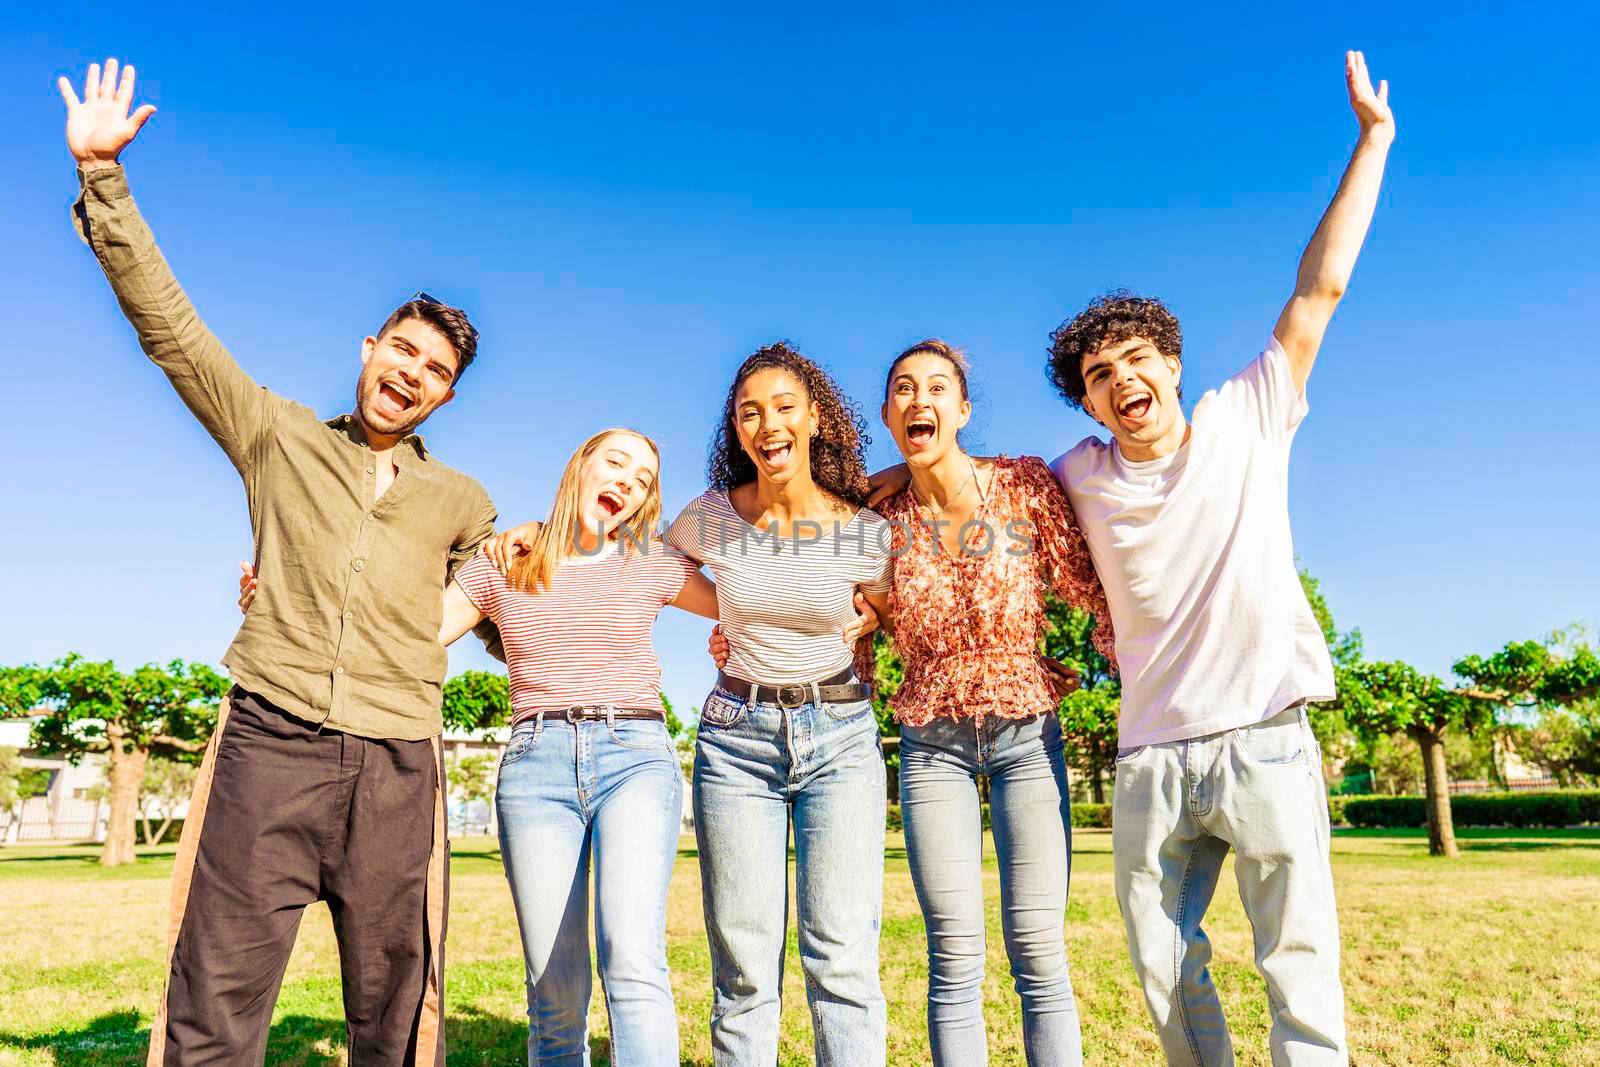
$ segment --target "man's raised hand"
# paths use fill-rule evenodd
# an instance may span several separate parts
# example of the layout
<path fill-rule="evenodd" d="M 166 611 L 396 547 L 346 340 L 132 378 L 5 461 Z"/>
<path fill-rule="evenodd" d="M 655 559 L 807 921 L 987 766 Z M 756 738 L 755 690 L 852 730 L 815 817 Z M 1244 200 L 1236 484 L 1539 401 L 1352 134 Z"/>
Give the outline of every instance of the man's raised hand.
<path fill-rule="evenodd" d="M 66 132 L 68 148 L 82 170 L 86 171 L 115 165 L 122 150 L 129 144 L 157 108 L 146 103 L 129 115 L 135 87 L 135 69 L 130 65 L 122 68 L 119 80 L 117 59 L 107 59 L 103 73 L 99 64 L 91 64 L 85 79 L 83 100 L 79 99 L 66 77 L 58 78 L 58 87 L 68 108 Z"/>
<path fill-rule="evenodd" d="M 1388 104 L 1388 82 L 1380 79 L 1377 89 L 1373 88 L 1363 53 L 1359 51 L 1348 51 L 1346 55 L 1346 81 L 1351 106 L 1357 116 L 1363 135 L 1387 137 L 1392 140 L 1394 133 L 1394 119 Z"/>

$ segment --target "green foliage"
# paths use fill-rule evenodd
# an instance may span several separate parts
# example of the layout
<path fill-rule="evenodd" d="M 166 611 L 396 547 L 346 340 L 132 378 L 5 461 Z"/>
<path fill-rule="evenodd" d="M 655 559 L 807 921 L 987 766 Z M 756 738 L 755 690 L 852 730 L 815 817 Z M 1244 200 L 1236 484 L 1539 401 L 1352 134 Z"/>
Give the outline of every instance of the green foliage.
<path fill-rule="evenodd" d="M 1544 767 L 1564 786 L 1589 785 L 1600 781 L 1600 700 L 1587 699 L 1575 702 L 1569 707 L 1548 707 L 1542 710 L 1538 721 L 1518 735 L 1518 751 L 1533 762 Z"/>
<path fill-rule="evenodd" d="M 44 754 L 64 756 L 75 763 L 88 753 L 131 750 L 187 761 L 198 760 L 215 725 L 217 705 L 230 683 L 207 665 L 176 660 L 164 666 L 149 664 L 124 675 L 109 661 L 97 662 L 72 654 L 48 666 L 29 665 L 0 669 L 0 708 L 14 715 L 42 709 L 46 715 L 33 727 L 32 744 Z"/>
<path fill-rule="evenodd" d="M 1547 792 L 1462 794 L 1451 797 L 1452 822 L 1459 827 L 1483 827 L 1558 828 L 1600 823 L 1600 790 L 1568 790 Z M 1426 821 L 1426 800 L 1420 795 L 1343 797 L 1342 815 L 1350 825 L 1368 828 L 1403 828 L 1424 826 Z"/>
<path fill-rule="evenodd" d="M 496 792 L 498 759 L 493 753 L 480 753 L 462 758 L 453 763 L 447 778 L 452 791 L 468 802 L 491 800 Z"/>
<path fill-rule="evenodd" d="M 510 722 L 511 712 L 508 680 L 505 675 L 493 672 L 469 670 L 450 678 L 444 685 L 442 695 L 442 715 L 446 728 L 464 732 L 484 731 L 506 725 Z"/>
<path fill-rule="evenodd" d="M 1401 661 L 1362 662 L 1346 669 L 1338 702 L 1347 719 L 1358 731 L 1370 736 L 1397 732 L 1441 734 L 1448 728 L 1457 726 L 1473 729 L 1489 720 L 1492 708 L 1491 703 L 1464 692 L 1449 688 L 1435 676 L 1426 674 Z"/>
<path fill-rule="evenodd" d="M 1060 700 L 1057 707 L 1068 765 L 1088 778 L 1092 794 L 1097 801 L 1103 799 L 1103 778 L 1115 764 L 1120 708 L 1120 680 L 1112 674 L 1110 663 L 1092 643 L 1096 621 L 1090 613 L 1068 605 L 1052 595 L 1047 595 L 1045 605 L 1046 628 L 1041 640 L 1041 652 L 1079 673 L 1081 687 Z"/>
<path fill-rule="evenodd" d="M 8 746 L 0 746 L 0 812 L 7 812 L 21 800 L 18 777 L 22 768 L 18 750 Z"/>
<path fill-rule="evenodd" d="M 1111 825 L 1111 805 L 1107 803 L 1077 802 L 1071 805 L 1071 825 L 1076 828 L 1100 828 L 1109 829 Z M 904 830 L 901 804 L 890 804 L 887 809 L 886 828 L 888 832 L 898 833 Z M 987 802 L 980 805 L 980 822 L 982 830 L 986 832 L 991 830 L 991 808 Z"/>
<path fill-rule="evenodd" d="M 145 765 L 139 789 L 139 808 L 146 845 L 159 844 L 171 829 L 176 808 L 191 796 L 198 773 L 198 765 L 159 757 L 152 757 Z M 152 831 L 150 817 L 152 807 L 162 816 L 162 822 Z"/>
<path fill-rule="evenodd" d="M 871 636 L 871 645 L 873 668 L 873 695 L 872 700 L 878 724 L 880 736 L 899 736 L 900 729 L 890 708 L 890 701 L 899 691 L 904 682 L 904 665 L 894 650 L 893 640 L 879 629 Z"/>

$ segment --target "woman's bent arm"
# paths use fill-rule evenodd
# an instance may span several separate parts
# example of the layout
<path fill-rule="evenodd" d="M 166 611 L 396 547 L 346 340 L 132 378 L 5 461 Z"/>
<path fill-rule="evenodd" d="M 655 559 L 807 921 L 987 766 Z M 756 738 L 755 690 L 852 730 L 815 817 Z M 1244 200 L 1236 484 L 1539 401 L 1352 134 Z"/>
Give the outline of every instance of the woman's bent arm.
<path fill-rule="evenodd" d="M 485 615 L 470 599 L 459 584 L 452 579 L 444 592 L 443 609 L 439 637 L 440 644 L 447 646 L 453 643 L 483 620 Z"/>

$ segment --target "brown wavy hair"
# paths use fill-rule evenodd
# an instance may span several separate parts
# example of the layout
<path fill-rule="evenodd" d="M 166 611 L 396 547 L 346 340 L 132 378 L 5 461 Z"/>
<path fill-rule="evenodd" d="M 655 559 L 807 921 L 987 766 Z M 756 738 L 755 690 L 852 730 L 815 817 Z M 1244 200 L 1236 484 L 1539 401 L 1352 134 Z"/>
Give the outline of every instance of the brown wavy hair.
<path fill-rule="evenodd" d="M 1047 374 L 1057 390 L 1070 405 L 1082 408 L 1086 390 L 1082 369 L 1084 358 L 1095 353 L 1106 344 L 1120 342 L 1136 336 L 1150 340 L 1162 354 L 1181 360 L 1182 336 L 1178 320 L 1159 298 L 1139 296 L 1126 289 L 1118 289 L 1097 297 L 1079 314 L 1051 333 Z"/>
<path fill-rule="evenodd" d="M 739 442 L 735 408 L 738 390 L 749 377 L 762 370 L 777 369 L 791 374 L 805 390 L 808 400 L 816 403 L 819 411 L 818 435 L 810 441 L 810 474 L 821 488 L 857 507 L 864 506 L 870 491 L 863 450 L 870 441 L 860 409 L 822 368 L 799 353 L 789 342 L 781 340 L 768 344 L 747 358 L 739 368 L 726 395 L 724 410 L 710 450 L 707 473 L 709 487 L 726 491 L 757 479 L 756 467 Z"/>

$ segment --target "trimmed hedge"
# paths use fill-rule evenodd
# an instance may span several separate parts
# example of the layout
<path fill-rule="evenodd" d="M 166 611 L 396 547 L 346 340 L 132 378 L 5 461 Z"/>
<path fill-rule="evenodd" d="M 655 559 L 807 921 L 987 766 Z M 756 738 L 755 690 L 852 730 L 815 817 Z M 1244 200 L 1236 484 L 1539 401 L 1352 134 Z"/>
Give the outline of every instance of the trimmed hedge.
<path fill-rule="evenodd" d="M 1504 792 L 1455 795 L 1451 797 L 1452 820 L 1456 827 L 1560 828 L 1600 822 L 1600 790 L 1562 790 L 1542 792 Z M 1342 818 L 1352 826 L 1368 828 L 1413 828 L 1427 825 L 1423 796 L 1397 796 L 1360 796 L 1330 799 L 1330 811 L 1334 800 L 1342 798 Z"/>
<path fill-rule="evenodd" d="M 1071 810 L 1072 823 L 1074 827 L 1085 828 L 1111 828 L 1111 804 L 1082 803 L 1072 803 Z M 903 832 L 903 822 L 900 805 L 891 803 L 887 808 L 886 829 L 890 832 Z M 991 829 L 990 805 L 984 803 L 980 808 L 982 828 L 986 831 Z"/>

